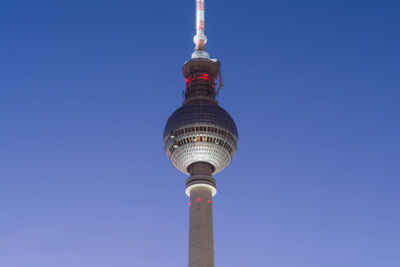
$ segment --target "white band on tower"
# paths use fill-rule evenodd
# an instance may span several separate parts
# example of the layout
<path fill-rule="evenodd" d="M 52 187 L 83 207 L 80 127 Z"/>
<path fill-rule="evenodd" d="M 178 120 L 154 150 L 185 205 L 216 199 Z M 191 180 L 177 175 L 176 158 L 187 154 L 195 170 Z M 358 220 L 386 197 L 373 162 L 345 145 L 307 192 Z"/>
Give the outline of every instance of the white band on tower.
<path fill-rule="evenodd" d="M 201 183 L 197 183 L 199 184 L 194 184 L 187 187 L 185 191 L 186 195 L 189 197 L 190 197 L 190 193 L 192 189 L 199 187 L 205 187 L 211 190 L 212 196 L 213 198 L 216 195 L 217 191 L 215 187 L 209 184 Z"/>

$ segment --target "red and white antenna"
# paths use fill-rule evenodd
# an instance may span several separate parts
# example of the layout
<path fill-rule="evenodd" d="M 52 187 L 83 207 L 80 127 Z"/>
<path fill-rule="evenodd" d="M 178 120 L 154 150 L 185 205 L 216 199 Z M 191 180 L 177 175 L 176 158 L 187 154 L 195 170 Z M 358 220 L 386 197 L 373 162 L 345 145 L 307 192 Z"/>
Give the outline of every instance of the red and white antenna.
<path fill-rule="evenodd" d="M 204 34 L 204 27 L 205 23 L 204 18 L 204 0 L 196 0 L 196 34 L 194 37 L 194 42 L 196 45 L 195 50 L 200 50 L 204 51 L 205 49 L 205 43 L 207 42 L 207 38 Z"/>
<path fill-rule="evenodd" d="M 195 50 L 193 54 L 192 53 L 192 58 L 209 58 L 208 54 L 205 50 L 205 45 L 207 41 L 207 38 L 204 33 L 205 24 L 204 11 L 204 0 L 195 0 L 196 2 L 196 35 L 194 36 Z"/>

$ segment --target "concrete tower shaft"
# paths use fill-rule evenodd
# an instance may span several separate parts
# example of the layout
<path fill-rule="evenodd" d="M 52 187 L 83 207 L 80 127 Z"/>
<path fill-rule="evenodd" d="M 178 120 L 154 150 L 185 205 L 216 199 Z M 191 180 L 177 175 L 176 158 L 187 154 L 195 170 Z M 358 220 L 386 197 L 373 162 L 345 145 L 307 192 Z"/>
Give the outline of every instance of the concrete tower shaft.
<path fill-rule="evenodd" d="M 190 202 L 189 235 L 189 250 L 188 267 L 214 267 L 214 248 L 213 233 L 212 194 L 210 189 L 206 187 L 200 186 L 190 190 Z"/>
<path fill-rule="evenodd" d="M 215 180 L 211 177 L 212 170 L 212 166 L 206 163 L 195 163 L 190 167 L 191 175 L 187 182 L 187 187 L 189 191 L 190 202 L 189 203 L 190 208 L 189 227 L 189 250 L 188 267 L 214 267 L 214 250 L 213 227 L 213 203 L 212 198 L 214 193 L 212 189 L 215 185 Z"/>

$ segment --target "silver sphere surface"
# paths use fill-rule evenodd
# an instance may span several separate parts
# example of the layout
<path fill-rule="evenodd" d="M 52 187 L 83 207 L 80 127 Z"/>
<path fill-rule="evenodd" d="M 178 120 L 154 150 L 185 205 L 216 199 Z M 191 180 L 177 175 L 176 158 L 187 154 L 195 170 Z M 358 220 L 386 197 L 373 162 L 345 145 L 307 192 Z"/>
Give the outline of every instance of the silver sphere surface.
<path fill-rule="evenodd" d="M 188 168 L 192 163 L 199 162 L 206 162 L 212 165 L 214 170 L 214 174 L 218 173 L 228 166 L 236 152 L 238 145 L 238 134 L 236 124 L 228 112 L 216 104 L 208 103 L 197 103 L 193 104 L 184 105 L 176 110 L 169 118 L 165 127 L 163 140 L 164 148 L 172 164 L 179 170 L 188 175 Z"/>

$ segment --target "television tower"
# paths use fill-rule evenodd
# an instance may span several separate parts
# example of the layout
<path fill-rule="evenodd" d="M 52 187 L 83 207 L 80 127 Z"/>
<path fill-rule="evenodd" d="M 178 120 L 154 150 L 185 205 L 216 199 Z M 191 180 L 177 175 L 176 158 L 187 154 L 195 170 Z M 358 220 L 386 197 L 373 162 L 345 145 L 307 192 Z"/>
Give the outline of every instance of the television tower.
<path fill-rule="evenodd" d="M 204 0 L 196 0 L 196 34 L 194 38 L 195 48 L 190 60 L 183 64 L 183 75 L 186 81 L 185 99 L 181 107 L 176 110 L 169 118 L 165 127 L 163 141 L 164 148 L 170 161 L 177 169 L 186 174 L 190 175 L 186 182 L 186 193 L 190 199 L 189 204 L 190 215 L 189 220 L 189 248 L 188 267 L 214 267 L 214 253 L 212 199 L 216 193 L 216 180 L 211 176 L 221 171 L 229 165 L 238 147 L 238 132 L 234 121 L 227 111 L 219 106 L 216 97 L 221 88 L 220 60 L 209 59 L 209 55 L 206 51 L 205 46 L 207 39 L 204 33 Z"/>

